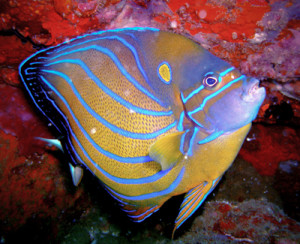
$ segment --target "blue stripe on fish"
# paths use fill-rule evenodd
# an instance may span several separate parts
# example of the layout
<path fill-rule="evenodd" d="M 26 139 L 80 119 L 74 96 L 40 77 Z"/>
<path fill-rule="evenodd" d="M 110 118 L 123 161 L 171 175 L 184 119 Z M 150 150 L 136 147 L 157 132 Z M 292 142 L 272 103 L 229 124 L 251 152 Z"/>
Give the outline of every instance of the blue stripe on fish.
<path fill-rule="evenodd" d="M 185 114 L 183 110 L 180 115 L 178 124 L 177 127 L 178 132 L 179 131 L 183 131 L 183 122 Z"/>
<path fill-rule="evenodd" d="M 95 41 L 104 40 L 116 40 L 120 42 L 129 49 L 132 53 L 136 61 L 137 66 L 139 70 L 150 87 L 151 87 L 151 85 L 145 71 L 142 66 L 140 61 L 139 56 L 136 50 L 132 45 L 122 38 L 121 38 L 117 36 L 110 36 L 106 37 L 100 37 L 93 39 L 89 40 L 63 48 L 62 49 L 54 50 L 51 52 L 47 52 L 48 55 L 54 53 L 58 53 L 67 49 L 73 48 L 80 45 Z M 58 57 L 57 55 L 56 57 L 48 59 L 51 60 Z"/>
<path fill-rule="evenodd" d="M 68 123 L 68 127 L 72 136 L 77 143 L 87 159 L 91 162 L 92 162 L 95 167 L 106 177 L 115 182 L 121 184 L 142 184 L 154 182 L 160 179 L 169 173 L 172 169 L 172 168 L 165 170 L 160 171 L 155 174 L 151 175 L 151 176 L 134 179 L 128 179 L 124 178 L 116 177 L 110 174 L 105 171 L 97 164 L 93 160 L 88 154 L 84 148 L 81 144 L 71 128 L 68 121 L 65 116 L 60 110 L 55 103 L 54 105 L 59 113 L 65 118 L 67 123 Z M 76 150 L 75 149 L 71 150 L 75 153 L 76 157 L 80 162 L 81 164 L 86 165 L 81 159 Z M 139 162 L 142 163 L 152 161 L 151 157 L 145 157 L 150 161 Z M 128 158 L 131 159 L 133 158 Z"/>
<path fill-rule="evenodd" d="M 197 127 L 195 127 L 193 133 L 193 134 L 190 140 L 189 147 L 187 154 L 188 156 L 192 156 L 193 154 L 192 149 L 193 151 L 193 146 L 195 137 L 197 133 L 199 130 L 199 128 Z"/>
<path fill-rule="evenodd" d="M 160 209 L 156 209 L 155 211 L 152 210 L 158 207 L 156 206 L 153 207 L 143 213 L 139 215 L 130 215 L 132 219 L 133 217 L 133 221 L 138 223 L 144 221 L 146 217 L 147 218 L 149 217 L 154 213 L 156 212 Z M 135 219 L 135 218 L 139 218 L 142 217 L 143 215 L 143 218 L 136 220 Z"/>
<path fill-rule="evenodd" d="M 89 68 L 83 61 L 76 59 L 65 59 L 67 60 L 62 60 L 53 62 L 48 64 L 43 65 L 45 66 L 49 66 L 57 64 L 66 63 L 70 63 L 74 64 L 79 65 L 94 82 L 108 95 L 121 104 L 127 108 L 136 112 L 147 115 L 160 116 L 168 116 L 174 113 L 170 110 L 165 112 L 163 111 L 154 111 L 145 109 L 135 106 L 127 101 L 117 94 L 115 93 L 102 83 L 100 79 L 95 75 L 93 73 Z"/>
<path fill-rule="evenodd" d="M 223 77 L 231 71 L 235 69 L 234 67 L 231 67 L 227 69 L 219 74 L 219 82 L 223 81 L 222 80 L 222 76 Z"/>
<path fill-rule="evenodd" d="M 66 74 L 57 71 L 51 70 L 46 70 L 44 69 L 40 71 L 56 75 L 62 78 L 72 87 L 72 91 L 74 92 L 81 103 L 90 114 L 94 117 L 102 124 L 108 128 L 112 131 L 121 135 L 124 136 L 134 139 L 139 139 L 143 140 L 148 139 L 153 139 L 162 134 L 165 133 L 165 130 L 160 130 L 150 133 L 136 133 L 122 129 L 110 123 L 98 114 L 86 103 L 77 90 L 72 81 Z M 159 114 L 161 114 L 157 111 L 152 111 Z"/>
<path fill-rule="evenodd" d="M 187 134 L 189 131 L 189 129 L 187 129 L 181 137 L 180 146 L 180 152 L 183 154 L 185 154 L 184 149 L 184 144 L 186 140 L 185 138 Z"/>
<path fill-rule="evenodd" d="M 169 187 L 163 190 L 156 192 L 152 192 L 147 194 L 143 194 L 138 196 L 128 196 L 121 194 L 118 193 L 110 188 L 106 186 L 111 193 L 118 197 L 118 198 L 123 199 L 130 201 L 137 201 L 154 198 L 160 196 L 166 195 L 169 194 L 174 191 L 174 189 L 178 186 L 182 179 L 185 169 L 183 166 L 180 172 L 176 178 L 171 184 Z"/>
<path fill-rule="evenodd" d="M 194 90 L 185 98 L 184 97 L 182 93 L 181 94 L 181 98 L 184 104 L 195 95 L 199 93 L 200 91 L 204 89 L 204 85 L 201 85 L 201 86 Z"/>
<path fill-rule="evenodd" d="M 92 46 L 81 48 L 79 48 L 75 50 L 63 53 L 49 59 L 50 60 L 52 60 L 60 57 L 79 52 L 83 51 L 87 51 L 93 49 L 94 49 L 106 55 L 112 60 L 123 75 L 139 90 L 143 93 L 162 106 L 163 106 L 163 104 L 160 99 L 159 99 L 147 90 L 132 77 L 127 71 L 121 63 L 117 56 L 111 51 L 108 49 L 100 46 L 94 45 L 90 45 Z M 143 73 L 145 73 L 144 70 Z M 141 69 L 141 64 L 140 67 Z M 147 77 L 146 80 L 147 82 Z"/>
<path fill-rule="evenodd" d="M 73 112 L 68 103 L 62 95 L 57 91 L 55 87 L 50 84 L 43 76 L 40 76 L 44 83 L 48 85 L 51 90 L 53 90 L 56 94 L 63 102 L 68 109 L 72 117 L 84 135 L 87 139 L 94 147 L 96 149 L 102 154 L 114 160 L 116 160 L 122 163 L 139 163 L 148 162 L 152 159 L 148 156 L 134 157 L 122 157 L 105 150 L 98 145 L 90 136 L 85 130 L 76 117 Z M 162 129 L 157 131 L 157 133 L 159 133 L 163 134 L 171 129 L 176 126 L 176 122 L 173 122 L 173 123 L 166 127 Z"/>

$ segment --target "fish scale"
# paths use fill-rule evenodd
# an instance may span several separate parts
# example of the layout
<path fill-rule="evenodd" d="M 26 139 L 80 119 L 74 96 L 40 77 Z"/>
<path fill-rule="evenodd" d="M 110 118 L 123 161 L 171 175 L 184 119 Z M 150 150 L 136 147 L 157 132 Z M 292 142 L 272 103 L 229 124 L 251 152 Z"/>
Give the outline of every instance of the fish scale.
<path fill-rule="evenodd" d="M 69 156 L 71 172 L 75 186 L 79 184 L 83 172 L 82 167 L 91 171 L 103 184 L 112 197 L 116 199 L 127 214 L 135 221 L 140 222 L 158 210 L 163 203 L 173 196 L 186 193 L 173 232 L 185 222 L 203 202 L 209 193 L 213 190 L 235 158 L 247 134 L 265 96 L 265 89 L 258 87 L 258 80 L 246 77 L 228 63 L 216 57 L 191 40 L 180 35 L 151 28 L 136 27 L 97 32 L 89 34 L 38 52 L 27 59 L 20 65 L 19 72 L 24 85 L 34 104 L 56 129 L 61 139 L 62 150 Z"/>

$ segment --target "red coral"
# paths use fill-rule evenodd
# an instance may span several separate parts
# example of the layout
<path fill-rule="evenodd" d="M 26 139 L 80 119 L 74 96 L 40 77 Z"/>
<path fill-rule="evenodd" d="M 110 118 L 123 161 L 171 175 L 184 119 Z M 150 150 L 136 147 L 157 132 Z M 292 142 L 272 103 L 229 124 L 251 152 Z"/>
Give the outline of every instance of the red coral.
<path fill-rule="evenodd" d="M 46 217 L 57 218 L 63 210 L 73 205 L 83 192 L 80 187 L 75 195 L 70 194 L 65 187 L 64 176 L 60 173 L 59 160 L 49 154 L 39 156 L 35 154 L 28 159 L 18 154 L 19 143 L 16 137 L 7 134 L 0 130 L 0 163 L 1 167 L 0 176 L 0 225 L 2 230 L 14 229 L 21 226 L 30 218 L 34 215 L 37 217 Z"/>
<path fill-rule="evenodd" d="M 197 218 L 194 222 L 190 233 L 180 240 L 184 243 L 226 243 L 230 240 L 243 243 L 280 243 L 280 241 L 285 240 L 289 241 L 289 243 L 297 243 L 295 241 L 300 230 L 300 224 L 289 218 L 280 211 L 277 206 L 264 200 L 249 200 L 235 205 L 231 204 L 231 210 L 227 212 L 218 211 L 225 202 L 208 202 L 202 215 Z"/>
<path fill-rule="evenodd" d="M 259 124 L 255 124 L 251 130 L 239 154 L 242 158 L 253 165 L 257 169 L 260 174 L 265 175 L 274 175 L 279 163 L 283 161 L 290 160 L 296 160 L 300 161 L 299 147 L 300 143 L 300 137 L 299 132 L 295 129 L 289 127 L 283 126 L 264 126 Z"/>
<path fill-rule="evenodd" d="M 51 134 L 46 126 L 45 122 L 41 121 L 40 117 L 33 111 L 33 106 L 28 101 L 24 93 L 21 89 L 2 84 L 0 87 L 0 128 L 6 133 L 18 137 L 20 143 L 18 149 L 21 155 L 30 155 L 34 153 L 40 153 L 44 152 L 44 145 L 46 144 L 36 139 L 34 137 L 40 137 L 51 138 Z"/>

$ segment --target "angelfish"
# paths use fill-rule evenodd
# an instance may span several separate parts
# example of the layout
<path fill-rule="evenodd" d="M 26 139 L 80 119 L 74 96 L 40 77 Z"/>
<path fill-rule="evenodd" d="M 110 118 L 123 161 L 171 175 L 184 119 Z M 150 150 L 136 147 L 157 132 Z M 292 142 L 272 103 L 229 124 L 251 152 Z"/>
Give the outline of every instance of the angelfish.
<path fill-rule="evenodd" d="M 138 27 L 95 32 L 35 53 L 20 65 L 19 72 L 26 89 L 35 105 L 56 129 L 61 138 L 61 147 L 69 157 L 74 185 L 79 183 L 84 168 L 90 170 L 103 184 L 112 197 L 118 200 L 124 211 L 135 221 L 142 221 L 160 208 L 164 202 L 173 196 L 185 193 L 175 225 L 173 233 L 192 215 L 218 183 L 235 158 L 265 97 L 265 89 L 260 87 L 258 79 L 246 77 L 229 64 L 213 55 L 198 44 L 184 36 L 151 28 Z"/>

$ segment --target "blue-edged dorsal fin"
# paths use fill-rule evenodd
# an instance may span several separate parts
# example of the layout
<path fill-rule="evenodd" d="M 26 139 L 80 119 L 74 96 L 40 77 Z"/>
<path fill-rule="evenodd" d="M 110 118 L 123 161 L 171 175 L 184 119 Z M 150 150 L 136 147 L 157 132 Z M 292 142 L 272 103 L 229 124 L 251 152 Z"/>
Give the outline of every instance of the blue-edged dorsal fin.
<path fill-rule="evenodd" d="M 72 179 L 74 186 L 78 186 L 81 181 L 81 180 L 83 176 L 83 169 L 79 166 L 73 166 L 70 162 L 69 164 L 70 170 L 72 178 Z"/>
<path fill-rule="evenodd" d="M 192 189 L 187 193 L 186 194 L 184 199 L 180 207 L 180 211 L 176 219 L 175 224 L 172 235 L 172 239 L 173 239 L 175 231 L 196 211 L 219 182 L 222 176 L 219 177 L 213 181 L 205 181 L 200 184 L 196 187 Z"/>
<path fill-rule="evenodd" d="M 160 164 L 163 171 L 164 170 L 169 169 L 175 165 L 183 155 L 180 150 L 181 139 L 184 132 L 175 132 L 162 137 L 158 139 L 155 143 L 151 145 L 149 152 L 149 155 L 152 159 Z"/>
<path fill-rule="evenodd" d="M 36 137 L 34 138 L 45 142 L 47 142 L 50 146 L 54 146 L 60 150 L 63 151 L 63 148 L 61 143 L 60 140 L 56 139 L 48 139 L 46 138 Z"/>

